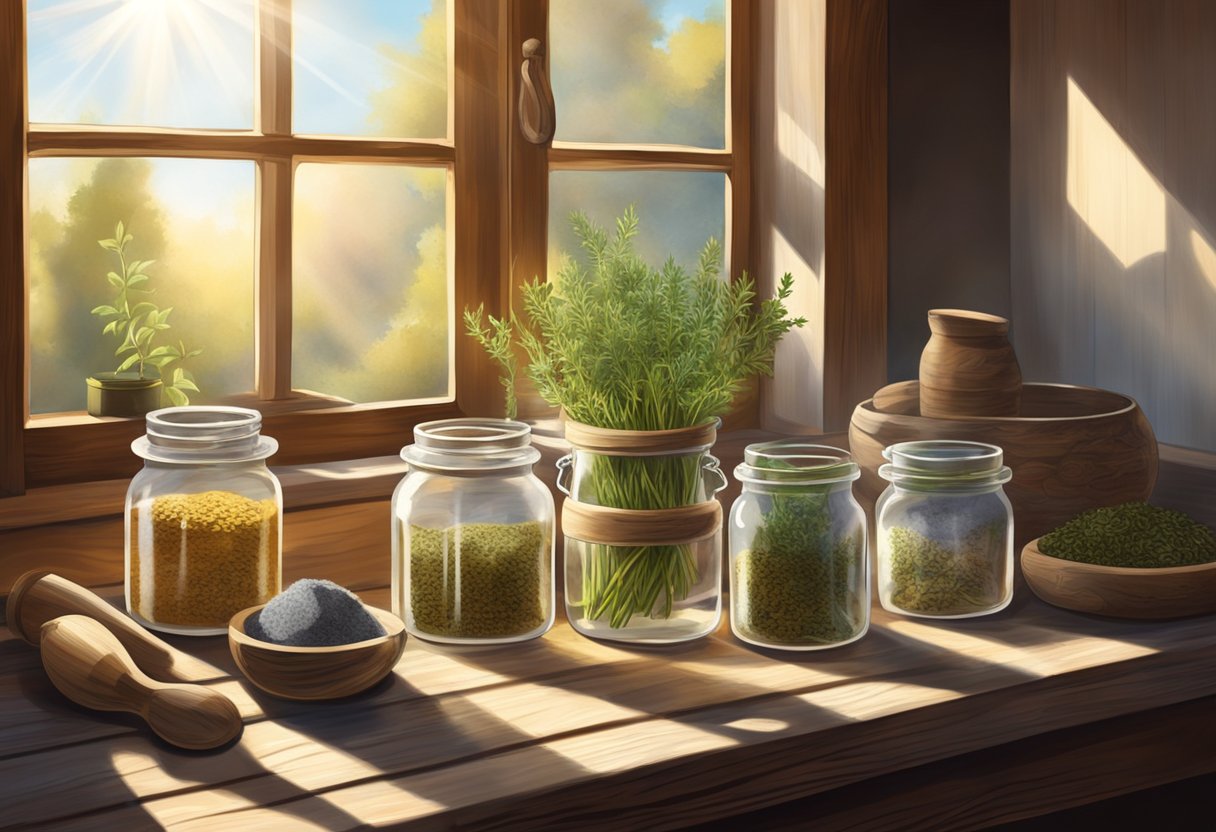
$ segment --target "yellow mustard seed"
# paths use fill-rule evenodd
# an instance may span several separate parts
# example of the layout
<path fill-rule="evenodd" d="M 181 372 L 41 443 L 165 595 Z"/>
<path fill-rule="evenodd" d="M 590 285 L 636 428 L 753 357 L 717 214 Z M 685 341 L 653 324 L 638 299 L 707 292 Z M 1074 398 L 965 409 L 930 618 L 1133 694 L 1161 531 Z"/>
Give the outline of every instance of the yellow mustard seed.
<path fill-rule="evenodd" d="M 130 593 L 132 609 L 147 622 L 179 626 L 222 627 L 239 610 L 268 601 L 280 591 L 278 507 L 274 499 L 254 500 L 232 492 L 212 491 L 190 494 L 174 494 L 157 497 L 131 508 Z"/>

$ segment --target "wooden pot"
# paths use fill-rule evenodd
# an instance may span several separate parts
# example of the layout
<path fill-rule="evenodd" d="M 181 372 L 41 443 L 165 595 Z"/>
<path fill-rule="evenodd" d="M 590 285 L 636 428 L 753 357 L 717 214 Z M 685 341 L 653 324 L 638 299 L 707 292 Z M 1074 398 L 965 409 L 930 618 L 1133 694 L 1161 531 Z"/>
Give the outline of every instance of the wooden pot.
<path fill-rule="evenodd" d="M 903 382 L 885 387 L 854 410 L 850 430 L 850 448 L 863 473 L 857 484 L 858 497 L 871 508 L 888 483 L 877 475 L 884 447 L 907 440 L 948 439 L 979 441 L 1001 446 L 1014 478 L 1004 487 L 1015 511 L 1015 543 L 1019 546 L 1052 530 L 1085 510 L 1148 498 L 1156 481 L 1158 462 L 1156 441 L 1150 424 L 1135 401 L 1125 395 L 1093 388 L 1048 384 L 1025 384 L 1022 391 L 1021 416 L 935 418 L 922 415 L 917 408 L 918 382 Z"/>
<path fill-rule="evenodd" d="M 1022 384 L 1022 377 L 1015 353 L 1008 339 L 1009 320 L 993 315 L 956 309 L 932 309 L 928 314 L 931 336 L 922 353 L 919 371 L 921 414 L 935 417 L 968 416 L 1014 416 L 1018 415 Z"/>
<path fill-rule="evenodd" d="M 87 411 L 89 415 L 100 417 L 141 417 L 160 407 L 162 382 L 159 378 L 142 378 L 133 373 L 102 372 L 86 378 L 87 390 Z"/>
<path fill-rule="evenodd" d="M 1152 619 L 1175 618 L 1216 612 L 1216 563 L 1156 568 L 1135 568 L 1107 566 L 1071 561 L 1046 555 L 1038 547 L 1037 538 L 1026 545 L 1021 554 L 1021 565 L 1027 583 L 1035 594 L 1045 602 L 1071 610 L 1123 618 Z"/>

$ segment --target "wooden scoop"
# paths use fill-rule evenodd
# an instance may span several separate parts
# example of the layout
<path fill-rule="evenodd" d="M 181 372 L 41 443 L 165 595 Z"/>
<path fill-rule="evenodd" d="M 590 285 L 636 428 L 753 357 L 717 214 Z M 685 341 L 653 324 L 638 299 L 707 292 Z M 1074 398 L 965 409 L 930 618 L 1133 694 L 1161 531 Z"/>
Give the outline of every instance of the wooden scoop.
<path fill-rule="evenodd" d="M 60 576 L 44 570 L 35 570 L 23 574 L 13 585 L 7 600 L 6 612 L 7 624 L 13 634 L 32 645 L 37 646 L 40 632 L 45 623 L 61 616 L 72 614 L 85 615 L 98 621 L 116 637 L 131 655 L 142 670 L 154 678 L 164 681 L 193 682 L 222 678 L 223 673 L 173 647 L 147 631 L 117 609 L 89 590 Z"/>
<path fill-rule="evenodd" d="M 142 673 L 117 638 L 101 623 L 82 615 L 66 615 L 47 622 L 41 628 L 41 651 L 44 668 L 57 689 L 75 702 L 95 710 L 128 712 L 139 715 L 166 742 L 182 748 L 199 750 L 215 748 L 235 739 L 242 732 L 243 724 L 236 706 L 223 693 L 198 685 L 159 683 Z"/>

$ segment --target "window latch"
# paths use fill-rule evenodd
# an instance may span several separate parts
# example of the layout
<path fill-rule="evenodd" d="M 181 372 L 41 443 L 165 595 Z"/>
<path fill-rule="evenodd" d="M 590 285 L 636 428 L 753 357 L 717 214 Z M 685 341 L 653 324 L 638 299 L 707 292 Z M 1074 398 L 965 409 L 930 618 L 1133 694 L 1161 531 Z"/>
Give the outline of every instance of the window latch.
<path fill-rule="evenodd" d="M 539 39 L 530 38 L 522 44 L 523 61 L 520 68 L 520 85 L 518 107 L 520 130 L 526 140 L 534 144 L 546 144 L 552 139 L 555 127 L 555 106 L 552 91 L 544 64 L 544 47 Z"/>

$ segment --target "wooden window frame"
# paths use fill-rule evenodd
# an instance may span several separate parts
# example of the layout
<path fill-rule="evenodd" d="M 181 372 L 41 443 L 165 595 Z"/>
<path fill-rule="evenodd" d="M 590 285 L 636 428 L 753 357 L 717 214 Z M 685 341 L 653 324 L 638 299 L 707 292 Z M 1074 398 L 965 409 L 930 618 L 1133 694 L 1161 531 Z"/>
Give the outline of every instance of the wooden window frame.
<path fill-rule="evenodd" d="M 28 418 L 27 155 L 116 155 L 114 138 L 121 138 L 121 154 L 253 159 L 272 174 L 259 177 L 259 201 L 290 202 L 284 161 L 358 161 L 443 166 L 449 168 L 449 252 L 455 280 L 455 311 L 481 303 L 495 316 L 508 313 L 522 283 L 546 272 L 549 170 L 677 170 L 722 172 L 728 180 L 727 261 L 731 276 L 748 266 L 755 253 L 751 155 L 753 60 L 765 59 L 757 46 L 757 4 L 744 0 L 730 2 L 726 148 L 718 150 L 672 146 L 569 143 L 535 145 L 523 140 L 516 121 L 522 42 L 530 36 L 547 43 L 549 0 L 451 0 L 449 139 L 431 142 L 289 135 L 282 127 L 291 114 L 290 96 L 261 98 L 254 132 L 40 127 L 29 134 L 26 93 L 25 2 L 0 3 L 0 46 L 0 84 L 0 182 L 21 184 L 0 187 L 0 496 L 22 493 L 28 488 L 128 477 L 139 467 L 128 445 L 144 428 L 139 420 L 98 420 L 69 415 Z M 842 428 L 855 401 L 885 383 L 885 59 L 886 0 L 824 0 L 827 7 L 827 197 L 824 414 L 824 429 Z M 266 432 L 281 440 L 277 463 L 288 465 L 394 454 L 419 421 L 462 415 L 502 413 L 496 368 L 475 343 L 456 334 L 454 401 L 408 406 L 376 404 L 282 412 L 301 405 L 288 399 L 264 402 Z M 290 230 L 271 226 L 261 214 L 259 233 L 274 244 L 258 250 L 257 325 L 279 337 L 258 341 L 258 388 L 282 396 L 289 371 L 290 319 L 280 299 L 291 292 L 286 280 L 270 280 L 290 258 Z M 290 59 L 262 46 L 264 37 L 273 43 L 291 0 L 261 0 L 258 65 L 280 77 L 291 72 Z M 726 420 L 726 427 L 753 427 L 761 421 L 762 399 L 754 389 Z M 188 136 L 189 152 L 168 153 L 165 144 Z M 493 182 L 502 199 L 485 199 L 486 182 Z"/>

